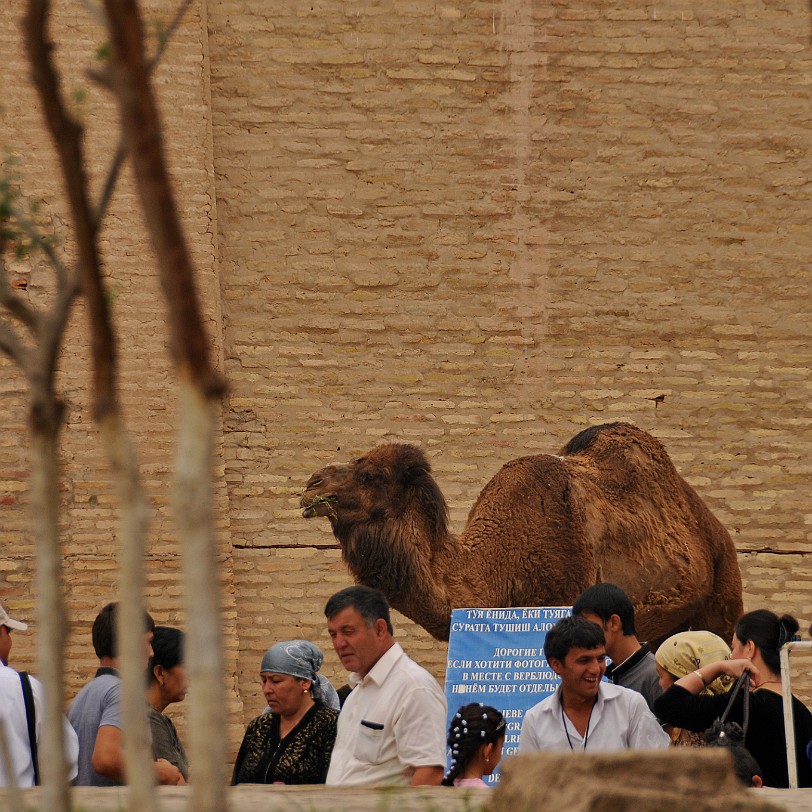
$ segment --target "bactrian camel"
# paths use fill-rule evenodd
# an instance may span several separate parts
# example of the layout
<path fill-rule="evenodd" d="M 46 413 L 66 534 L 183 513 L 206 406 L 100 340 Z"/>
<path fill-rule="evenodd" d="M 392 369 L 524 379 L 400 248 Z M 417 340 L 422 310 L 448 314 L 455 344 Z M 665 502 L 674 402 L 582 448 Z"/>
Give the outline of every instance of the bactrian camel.
<path fill-rule="evenodd" d="M 354 579 L 383 591 L 395 608 L 428 630 L 434 637 L 447 641 L 452 608 L 570 605 L 584 588 L 602 581 L 620 585 L 634 602 L 639 637 L 654 641 L 685 628 L 708 629 L 729 640 L 742 608 L 741 578 L 732 538 L 689 484 L 677 472 L 660 441 L 633 425 L 618 423 L 589 428 L 573 438 L 559 453 L 520 457 L 505 464 L 482 490 L 460 535 L 449 533 L 447 504 L 434 479 L 425 453 L 413 444 L 382 444 L 348 464 L 327 466 L 311 476 L 301 500 L 304 517 L 327 516 Z"/>

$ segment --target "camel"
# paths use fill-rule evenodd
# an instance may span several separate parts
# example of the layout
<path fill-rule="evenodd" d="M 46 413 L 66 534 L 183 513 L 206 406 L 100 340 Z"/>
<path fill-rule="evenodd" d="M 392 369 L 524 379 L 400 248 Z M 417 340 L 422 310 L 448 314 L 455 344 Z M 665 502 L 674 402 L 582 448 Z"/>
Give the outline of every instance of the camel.
<path fill-rule="evenodd" d="M 396 609 L 426 629 L 435 639 L 448 640 L 452 608 L 570 605 L 585 588 L 600 581 L 621 585 L 635 605 L 638 636 L 654 642 L 687 628 L 711 630 L 729 641 L 742 608 L 742 587 L 735 549 L 730 535 L 688 483 L 678 473 L 659 440 L 632 424 L 616 423 L 587 428 L 568 442 L 558 455 L 544 454 L 523 457 L 507 462 L 481 491 L 459 536 L 448 532 L 448 506 L 432 475 L 425 453 L 414 444 L 383 443 L 349 464 L 327 466 L 310 477 L 301 500 L 304 518 L 327 516 L 355 581 L 380 589 Z"/>

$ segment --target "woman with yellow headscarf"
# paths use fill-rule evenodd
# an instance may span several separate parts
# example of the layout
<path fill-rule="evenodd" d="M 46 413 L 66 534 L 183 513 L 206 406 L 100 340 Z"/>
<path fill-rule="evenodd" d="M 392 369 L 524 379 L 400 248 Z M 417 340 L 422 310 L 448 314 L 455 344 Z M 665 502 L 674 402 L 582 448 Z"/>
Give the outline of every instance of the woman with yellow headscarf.
<path fill-rule="evenodd" d="M 723 639 L 708 631 L 686 631 L 674 635 L 665 640 L 658 648 L 655 654 L 656 667 L 661 688 L 665 691 L 679 679 L 705 665 L 730 658 L 731 649 Z M 704 734 L 673 727 L 670 731 L 673 746 L 704 746 Z M 730 688 L 730 678 L 720 678 L 710 683 L 701 693 L 708 694 L 723 694 Z"/>

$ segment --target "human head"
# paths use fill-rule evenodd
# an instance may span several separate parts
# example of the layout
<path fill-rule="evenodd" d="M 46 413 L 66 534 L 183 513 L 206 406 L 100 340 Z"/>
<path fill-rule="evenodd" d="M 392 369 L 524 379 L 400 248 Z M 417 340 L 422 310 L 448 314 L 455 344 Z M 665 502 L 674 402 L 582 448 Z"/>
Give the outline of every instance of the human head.
<path fill-rule="evenodd" d="M 741 656 L 752 657 L 754 653 L 753 648 L 758 650 L 767 668 L 774 673 L 780 674 L 780 649 L 784 644 L 797 638 L 799 627 L 798 621 L 792 616 L 785 614 L 780 617 L 768 609 L 760 609 L 744 614 L 737 623 L 734 636 L 734 659 Z M 738 640 L 740 647 L 735 645 Z"/>
<path fill-rule="evenodd" d="M 342 610 L 348 608 L 355 608 L 371 627 L 379 617 L 384 620 L 389 634 L 393 635 L 393 629 L 390 617 L 390 606 L 384 594 L 378 590 L 364 585 L 356 585 L 339 591 L 330 598 L 325 607 L 325 616 L 329 620 Z"/>
<path fill-rule="evenodd" d="M 608 625 L 615 615 L 624 636 L 636 635 L 634 612 L 633 605 L 624 591 L 613 583 L 600 583 L 587 588 L 576 600 L 572 609 L 572 615 L 591 615 L 602 620 L 602 626 Z"/>
<path fill-rule="evenodd" d="M 11 618 L 2 606 L 0 606 L 0 662 L 7 666 L 8 659 L 12 644 L 11 637 L 11 630 L 25 631 L 28 628 L 26 623 Z"/>
<path fill-rule="evenodd" d="M 556 660 L 563 663 L 571 648 L 595 649 L 605 646 L 605 638 L 601 627 L 581 617 L 574 615 L 563 618 L 556 622 L 546 634 L 544 645 L 544 653 L 548 663 Z"/>
<path fill-rule="evenodd" d="M 730 751 L 733 762 L 733 766 L 736 776 L 745 787 L 761 787 L 763 783 L 763 773 L 756 759 L 744 745 L 744 733 L 741 727 L 735 723 L 722 723 L 718 721 L 704 733 L 705 742 L 708 747 L 724 748 Z"/>
<path fill-rule="evenodd" d="M 104 658 L 114 659 L 118 657 L 117 644 L 116 621 L 118 609 L 118 603 L 114 602 L 108 604 L 102 608 L 94 621 L 92 628 L 92 638 L 93 646 L 97 656 L 100 660 Z M 154 621 L 148 612 L 144 612 L 144 629 L 145 633 L 153 634 L 155 627 Z"/>
<path fill-rule="evenodd" d="M 342 590 L 331 597 L 325 608 L 328 629 L 334 649 L 348 671 L 354 672 L 363 678 L 394 643 L 388 602 L 381 592 L 365 586 L 357 586 Z"/>
<path fill-rule="evenodd" d="M 600 682 L 606 671 L 606 650 L 604 633 L 599 625 L 582 617 L 573 616 L 560 619 L 547 633 L 544 648 L 545 655 L 551 668 L 561 680 L 560 692 L 562 704 L 567 701 L 583 701 L 596 700 L 599 692 Z"/>
<path fill-rule="evenodd" d="M 184 633 L 178 629 L 165 626 L 157 626 L 154 630 L 152 645 L 153 653 L 149 660 L 148 669 L 149 682 L 157 687 L 168 703 L 181 701 L 186 695 L 187 685 L 183 654 L 184 642 Z"/>
<path fill-rule="evenodd" d="M 709 631 L 685 631 L 671 636 L 660 645 L 655 653 L 655 659 L 660 677 L 660 684 L 664 691 L 677 680 L 706 665 L 730 658 L 730 648 L 723 639 Z M 715 694 L 725 692 L 729 687 L 728 680 L 717 679 L 706 687 L 704 693 Z"/>
<path fill-rule="evenodd" d="M 443 779 L 443 785 L 453 786 L 454 780 L 464 774 L 468 765 L 478 752 L 482 751 L 485 771 L 483 774 L 491 774 L 501 758 L 507 724 L 501 713 L 495 708 L 479 703 L 472 703 L 460 707 L 451 721 L 448 733 L 447 742 L 451 756 L 450 766 Z"/>
<path fill-rule="evenodd" d="M 260 674 L 271 673 L 288 675 L 308 682 L 313 699 L 329 707 L 339 709 L 338 696 L 328 680 L 318 672 L 323 662 L 323 653 L 317 646 L 306 640 L 296 639 L 278 643 L 270 647 L 263 656 L 260 667 Z"/>

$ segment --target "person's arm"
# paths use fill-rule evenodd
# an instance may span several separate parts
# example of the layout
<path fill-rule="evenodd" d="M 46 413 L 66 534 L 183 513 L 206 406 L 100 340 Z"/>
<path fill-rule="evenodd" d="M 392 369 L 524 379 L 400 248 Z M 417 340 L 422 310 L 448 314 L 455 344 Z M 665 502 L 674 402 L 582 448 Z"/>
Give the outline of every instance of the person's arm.
<path fill-rule="evenodd" d="M 177 767 L 162 757 L 154 761 L 154 765 L 157 783 L 163 785 L 180 785 L 186 783 Z"/>
<path fill-rule="evenodd" d="M 78 758 L 79 748 L 78 737 L 75 731 L 66 717 L 62 716 L 63 732 L 63 740 L 68 769 L 68 780 L 72 781 L 77 777 L 78 771 Z"/>
<path fill-rule="evenodd" d="M 91 761 L 92 767 L 97 773 L 120 783 L 124 783 L 124 762 L 122 742 L 122 731 L 117 727 L 110 725 L 102 725 L 98 729 Z"/>
<path fill-rule="evenodd" d="M 444 768 L 440 766 L 426 766 L 415 768 L 410 784 L 411 786 L 432 785 L 440 785 L 444 774 Z"/>
<path fill-rule="evenodd" d="M 737 659 L 735 660 L 723 660 L 703 666 L 693 671 L 676 681 L 675 685 L 680 686 L 693 695 L 697 695 L 711 683 L 720 677 L 726 675 L 738 679 L 745 670 L 750 674 L 755 688 L 759 683 L 759 671 L 749 659 Z"/>
<path fill-rule="evenodd" d="M 723 713 L 730 699 L 729 694 L 699 695 L 706 686 L 724 674 L 737 677 L 745 670 L 754 675 L 758 676 L 758 671 L 749 660 L 741 660 L 722 661 L 707 665 L 681 678 L 656 700 L 654 711 L 656 716 L 664 723 L 696 732 L 704 732 Z M 741 722 L 743 714 L 742 694 L 736 699 L 729 718 L 731 722 Z"/>
<path fill-rule="evenodd" d="M 444 696 L 435 682 L 430 686 L 426 684 L 404 692 L 401 698 L 398 716 L 393 725 L 398 758 L 403 767 L 412 770 L 411 785 L 437 785 L 442 779 L 446 762 L 446 737 L 445 724 L 447 716 L 447 707 Z"/>
<path fill-rule="evenodd" d="M 659 722 L 648 708 L 644 697 L 640 695 L 633 697 L 635 701 L 630 708 L 630 721 L 628 746 L 632 749 L 664 749 L 670 746 L 671 742 L 669 734 L 664 731 Z"/>

